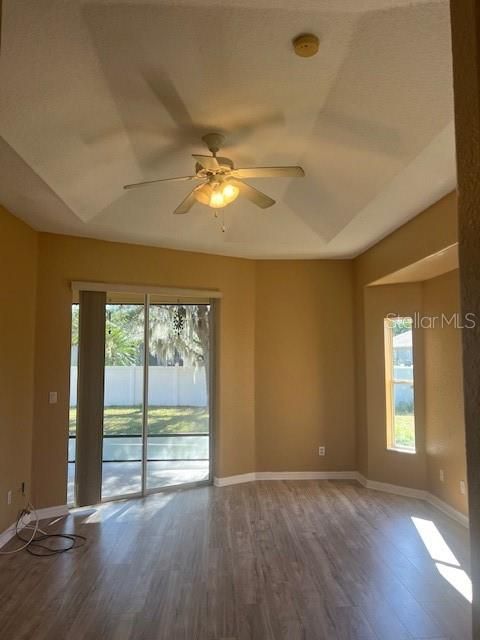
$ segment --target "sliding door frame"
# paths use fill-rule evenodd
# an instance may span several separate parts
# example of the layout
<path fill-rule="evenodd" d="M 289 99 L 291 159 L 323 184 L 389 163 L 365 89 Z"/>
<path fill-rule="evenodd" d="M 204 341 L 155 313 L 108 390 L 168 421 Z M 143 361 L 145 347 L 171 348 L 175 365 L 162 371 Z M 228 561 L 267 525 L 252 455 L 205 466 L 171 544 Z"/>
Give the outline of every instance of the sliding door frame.
<path fill-rule="evenodd" d="M 214 298 L 210 298 L 209 302 L 210 306 L 209 321 L 209 392 L 208 396 L 209 412 L 209 473 L 208 484 L 214 484 L 215 462 L 215 452 L 217 421 L 217 369 L 218 337 L 217 332 L 219 316 L 219 299 Z"/>
<path fill-rule="evenodd" d="M 148 447 L 148 418 L 149 402 L 148 398 L 149 392 L 149 361 L 150 347 L 149 343 L 150 311 L 150 294 L 146 293 L 144 297 L 144 347 L 143 370 L 143 395 L 142 418 L 142 466 L 141 489 L 141 496 L 146 495 L 147 485 Z"/>
<path fill-rule="evenodd" d="M 207 303 L 184 302 L 183 304 L 209 304 L 209 374 L 208 397 L 209 421 L 209 473 L 207 479 L 193 482 L 188 482 L 148 489 L 147 484 L 148 446 L 148 374 L 150 294 L 145 294 L 145 335 L 143 413 L 143 441 L 142 480 L 142 491 L 138 496 L 146 496 L 162 492 L 214 484 L 215 449 L 216 409 L 216 365 L 217 343 L 216 334 L 218 298 L 210 298 Z M 126 496 L 115 498 L 123 500 Z M 180 298 L 177 304 L 183 303 Z M 136 497 L 133 493 L 129 495 Z"/>
<path fill-rule="evenodd" d="M 144 341 L 142 413 L 142 468 L 141 491 L 104 498 L 102 497 L 101 482 L 99 487 L 101 503 L 142 497 L 157 493 L 213 484 L 215 469 L 215 450 L 217 422 L 217 371 L 219 302 L 222 294 L 215 290 L 182 289 L 165 287 L 154 287 L 94 282 L 72 282 L 72 291 L 78 295 L 84 291 L 92 291 L 108 293 L 141 293 L 144 297 Z M 149 489 L 147 479 L 148 451 L 148 404 L 149 382 L 149 339 L 150 299 L 151 295 L 161 295 L 178 300 L 175 304 L 202 304 L 209 305 L 209 370 L 208 393 L 209 427 L 209 473 L 207 479 L 199 481 L 153 488 Z M 77 494 L 75 486 L 75 505 L 77 505 Z M 103 452 L 102 454 L 102 470 L 103 468 Z M 103 442 L 103 427 L 102 429 L 102 444 Z"/>

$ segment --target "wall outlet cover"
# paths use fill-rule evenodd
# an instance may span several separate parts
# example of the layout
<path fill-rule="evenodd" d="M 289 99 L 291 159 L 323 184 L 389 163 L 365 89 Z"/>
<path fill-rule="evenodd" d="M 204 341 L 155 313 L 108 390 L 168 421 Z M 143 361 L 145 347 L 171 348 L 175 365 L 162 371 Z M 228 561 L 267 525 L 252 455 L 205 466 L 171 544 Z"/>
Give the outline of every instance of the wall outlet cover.
<path fill-rule="evenodd" d="M 325 456 L 326 454 L 326 450 L 325 446 L 319 446 L 318 452 L 319 456 Z"/>

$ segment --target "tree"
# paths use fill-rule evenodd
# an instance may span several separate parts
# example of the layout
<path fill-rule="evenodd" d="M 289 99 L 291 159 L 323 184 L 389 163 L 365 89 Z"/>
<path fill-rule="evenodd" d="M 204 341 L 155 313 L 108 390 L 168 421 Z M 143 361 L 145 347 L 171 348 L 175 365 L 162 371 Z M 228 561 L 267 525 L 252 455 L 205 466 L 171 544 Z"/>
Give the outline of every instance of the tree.
<path fill-rule="evenodd" d="M 183 364 L 187 363 L 191 366 L 204 366 L 205 370 L 208 390 L 210 370 L 209 348 L 210 326 L 210 309 L 208 305 L 197 305 L 193 304 L 183 305 L 151 305 L 150 310 L 150 325 L 149 329 L 150 347 L 151 352 L 155 353 L 160 362 L 175 364 L 181 359 Z"/>
<path fill-rule="evenodd" d="M 408 317 L 400 317 L 398 318 L 392 319 L 389 321 L 393 324 L 391 326 L 392 328 L 392 332 L 394 336 L 404 333 L 412 329 L 412 318 Z"/>
<path fill-rule="evenodd" d="M 191 305 L 151 305 L 150 310 L 150 324 L 149 331 L 151 352 L 156 354 L 159 360 L 166 362 L 173 361 L 179 357 L 185 362 L 192 366 L 198 366 L 205 363 L 209 350 L 209 305 Z"/>
<path fill-rule="evenodd" d="M 208 385 L 210 369 L 209 353 L 210 321 L 210 306 L 203 304 L 152 304 L 150 308 L 149 323 L 149 364 L 204 366 Z M 106 312 L 105 365 L 127 366 L 136 364 L 143 365 L 144 341 L 144 306 L 140 304 L 107 304 Z M 72 308 L 72 344 L 78 344 L 78 330 L 79 306 L 75 304 Z"/>
<path fill-rule="evenodd" d="M 124 366 L 135 365 L 137 361 L 138 347 L 138 341 L 123 327 L 107 320 L 106 325 L 105 356 L 105 366 Z"/>

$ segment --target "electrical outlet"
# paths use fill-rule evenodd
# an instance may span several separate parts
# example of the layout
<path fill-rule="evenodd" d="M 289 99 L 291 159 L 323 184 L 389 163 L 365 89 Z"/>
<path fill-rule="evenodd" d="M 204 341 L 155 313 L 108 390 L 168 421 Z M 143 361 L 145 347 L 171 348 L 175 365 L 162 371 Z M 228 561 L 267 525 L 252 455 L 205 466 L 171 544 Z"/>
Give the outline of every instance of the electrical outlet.
<path fill-rule="evenodd" d="M 7 504 L 10 505 L 12 504 L 12 490 L 9 490 L 7 493 Z"/>
<path fill-rule="evenodd" d="M 326 454 L 326 450 L 325 446 L 319 446 L 318 451 L 319 456 L 325 456 Z"/>
<path fill-rule="evenodd" d="M 56 391 L 50 391 L 49 394 L 49 404 L 56 404 L 58 399 L 58 395 Z"/>
<path fill-rule="evenodd" d="M 465 483 L 462 479 L 460 482 L 460 493 L 463 495 L 465 495 L 466 491 L 466 488 Z"/>
<path fill-rule="evenodd" d="M 439 477 L 441 482 L 444 482 L 444 470 L 442 469 L 440 469 L 439 473 Z"/>

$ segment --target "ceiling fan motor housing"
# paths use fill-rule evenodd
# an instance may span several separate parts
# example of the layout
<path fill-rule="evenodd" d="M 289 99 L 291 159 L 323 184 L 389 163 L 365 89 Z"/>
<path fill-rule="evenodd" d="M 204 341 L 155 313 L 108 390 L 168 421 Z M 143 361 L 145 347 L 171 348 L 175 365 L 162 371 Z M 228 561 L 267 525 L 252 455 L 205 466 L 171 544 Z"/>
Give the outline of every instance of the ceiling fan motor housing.
<path fill-rule="evenodd" d="M 234 167 L 233 161 L 231 159 L 224 157 L 216 157 L 217 161 L 219 165 L 219 171 L 214 171 L 205 169 L 201 164 L 197 162 L 195 166 L 196 175 L 200 177 L 208 177 L 217 173 L 221 174 L 225 174 L 230 172 Z"/>
<path fill-rule="evenodd" d="M 220 149 L 223 145 L 225 140 L 225 136 L 219 133 L 208 133 L 201 138 L 206 144 L 211 153 L 215 155 Z"/>

